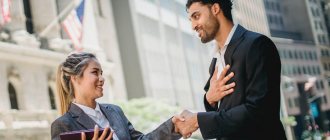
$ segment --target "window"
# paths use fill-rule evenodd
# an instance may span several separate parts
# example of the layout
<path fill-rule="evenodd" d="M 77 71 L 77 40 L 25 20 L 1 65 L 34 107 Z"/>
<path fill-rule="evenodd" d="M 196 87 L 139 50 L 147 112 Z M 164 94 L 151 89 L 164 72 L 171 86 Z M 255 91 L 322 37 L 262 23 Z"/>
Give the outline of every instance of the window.
<path fill-rule="evenodd" d="M 97 0 L 97 7 L 98 13 L 100 17 L 104 17 L 104 14 L 102 8 L 102 4 L 101 0 Z"/>
<path fill-rule="evenodd" d="M 292 100 L 290 98 L 288 99 L 289 107 L 290 108 L 294 107 L 293 106 Z"/>
<path fill-rule="evenodd" d="M 326 104 L 328 103 L 328 101 L 326 97 L 327 96 L 323 96 L 323 103 Z"/>
<path fill-rule="evenodd" d="M 19 109 L 18 104 L 16 91 L 14 87 L 10 82 L 8 85 L 9 97 L 10 99 L 11 109 L 17 109 L 18 110 Z"/>
<path fill-rule="evenodd" d="M 24 10 L 24 12 L 26 19 L 25 23 L 26 25 L 27 32 L 31 33 L 30 34 L 34 33 L 33 24 L 32 16 L 31 11 L 30 0 L 23 0 Z"/>
<path fill-rule="evenodd" d="M 56 108 L 56 104 L 54 94 L 51 88 L 49 86 L 48 88 L 48 92 L 50 101 L 51 109 L 55 110 Z"/>

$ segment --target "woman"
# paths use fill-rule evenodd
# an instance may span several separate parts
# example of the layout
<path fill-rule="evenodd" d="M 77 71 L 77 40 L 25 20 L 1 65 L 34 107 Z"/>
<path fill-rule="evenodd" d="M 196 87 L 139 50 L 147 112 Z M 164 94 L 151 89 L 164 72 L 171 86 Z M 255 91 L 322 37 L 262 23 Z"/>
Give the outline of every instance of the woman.
<path fill-rule="evenodd" d="M 113 133 L 106 138 L 110 140 L 112 136 L 114 140 L 157 139 L 164 139 L 169 140 L 178 139 L 182 136 L 174 131 L 174 126 L 171 119 L 168 120 L 162 124 L 156 129 L 148 134 L 144 134 L 136 130 L 126 117 L 120 107 L 112 104 L 98 104 L 95 100 L 103 96 L 103 89 L 104 79 L 102 76 L 102 69 L 98 61 L 94 55 L 90 53 L 75 53 L 70 55 L 69 55 L 63 63 L 59 65 L 57 73 L 57 91 L 60 97 L 61 111 L 62 116 L 57 119 L 52 123 L 51 130 L 51 134 L 52 140 L 60 140 L 60 133 L 67 132 L 91 129 L 98 130 L 98 128 L 106 128 L 100 139 L 104 139 L 106 131 L 109 131 L 109 126 Z M 84 139 L 85 135 L 84 133 L 82 138 Z M 96 139 L 96 134 L 93 139 Z"/>

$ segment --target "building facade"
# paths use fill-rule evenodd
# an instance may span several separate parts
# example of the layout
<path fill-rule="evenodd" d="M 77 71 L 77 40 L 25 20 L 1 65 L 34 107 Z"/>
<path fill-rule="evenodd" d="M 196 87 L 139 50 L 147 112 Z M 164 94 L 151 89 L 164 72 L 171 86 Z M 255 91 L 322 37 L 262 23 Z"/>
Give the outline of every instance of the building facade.
<path fill-rule="evenodd" d="M 43 33 L 44 29 L 62 13 L 64 9 L 70 9 L 75 7 L 68 7 L 71 3 L 65 0 L 45 0 L 41 1 L 29 0 L 11 0 L 10 15 L 11 13 L 11 21 L 0 28 L 0 76 L 0 95 L 1 99 L 0 106 L 0 139 L 40 140 L 50 139 L 50 125 L 59 115 L 57 110 L 59 106 L 59 101 L 56 94 L 55 82 L 55 78 L 57 67 L 66 57 L 70 52 L 74 51 L 70 40 L 57 21 L 47 32 Z M 82 40 L 84 50 L 96 54 L 103 68 L 105 81 L 104 90 L 104 96 L 98 101 L 109 103 L 115 99 L 122 100 L 126 100 L 126 89 L 122 71 L 119 51 L 114 26 L 113 18 L 111 12 L 111 1 L 99 0 L 100 1 L 86 0 L 85 6 L 84 25 L 84 29 L 85 34 Z"/>

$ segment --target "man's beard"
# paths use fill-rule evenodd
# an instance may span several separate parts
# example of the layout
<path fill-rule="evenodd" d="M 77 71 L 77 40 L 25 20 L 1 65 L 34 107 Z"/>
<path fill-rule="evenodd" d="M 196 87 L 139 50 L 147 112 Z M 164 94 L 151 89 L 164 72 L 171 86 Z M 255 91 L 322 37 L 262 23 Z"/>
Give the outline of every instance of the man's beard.
<path fill-rule="evenodd" d="M 215 38 L 216 34 L 218 31 L 220 27 L 220 25 L 218 21 L 217 21 L 215 17 L 211 17 L 210 15 L 209 20 L 210 21 L 206 23 L 204 27 L 205 27 L 204 29 L 205 37 L 201 37 L 201 42 L 203 43 L 207 43 L 211 41 Z M 209 32 L 207 32 L 207 29 L 212 30 Z"/>

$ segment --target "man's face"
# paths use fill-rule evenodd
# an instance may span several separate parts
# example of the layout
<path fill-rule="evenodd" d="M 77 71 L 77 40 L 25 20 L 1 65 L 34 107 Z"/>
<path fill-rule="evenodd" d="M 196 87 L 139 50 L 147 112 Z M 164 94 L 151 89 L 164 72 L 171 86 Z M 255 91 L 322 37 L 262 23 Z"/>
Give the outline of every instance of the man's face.
<path fill-rule="evenodd" d="M 210 5 L 204 5 L 199 2 L 195 2 L 190 6 L 188 10 L 189 20 L 191 21 L 193 30 L 195 30 L 198 34 L 201 39 L 202 44 L 203 43 L 206 43 L 212 41 L 215 37 L 220 27 L 220 24 L 216 18 L 212 13 L 211 10 L 212 6 Z"/>

